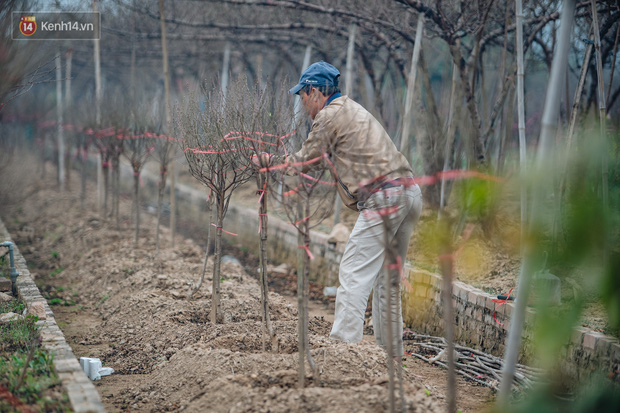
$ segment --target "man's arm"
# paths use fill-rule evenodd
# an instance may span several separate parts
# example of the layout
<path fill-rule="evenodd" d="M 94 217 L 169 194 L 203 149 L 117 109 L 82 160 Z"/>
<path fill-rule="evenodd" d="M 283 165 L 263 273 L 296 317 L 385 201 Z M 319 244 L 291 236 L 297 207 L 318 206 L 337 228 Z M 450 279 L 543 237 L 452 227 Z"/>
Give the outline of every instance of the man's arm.
<path fill-rule="evenodd" d="M 331 154 L 331 149 L 332 133 L 327 126 L 328 123 L 319 114 L 313 123 L 308 137 L 299 151 L 285 158 L 285 162 L 290 163 L 303 163 L 300 167 L 301 172 L 307 172 L 311 170 L 319 169 L 322 165 L 322 161 L 317 161 L 310 163 L 305 163 L 317 158 L 321 158 L 325 154 Z"/>

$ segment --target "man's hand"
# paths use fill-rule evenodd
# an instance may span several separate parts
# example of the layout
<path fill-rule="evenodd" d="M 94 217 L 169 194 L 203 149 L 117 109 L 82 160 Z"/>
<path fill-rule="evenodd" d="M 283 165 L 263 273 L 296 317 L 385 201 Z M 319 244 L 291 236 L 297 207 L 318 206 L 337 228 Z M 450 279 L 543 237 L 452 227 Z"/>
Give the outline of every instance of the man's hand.
<path fill-rule="evenodd" d="M 255 154 L 251 156 L 251 162 L 257 167 L 264 167 L 269 166 L 270 163 L 274 155 L 267 153 L 258 153 L 260 154 Z"/>

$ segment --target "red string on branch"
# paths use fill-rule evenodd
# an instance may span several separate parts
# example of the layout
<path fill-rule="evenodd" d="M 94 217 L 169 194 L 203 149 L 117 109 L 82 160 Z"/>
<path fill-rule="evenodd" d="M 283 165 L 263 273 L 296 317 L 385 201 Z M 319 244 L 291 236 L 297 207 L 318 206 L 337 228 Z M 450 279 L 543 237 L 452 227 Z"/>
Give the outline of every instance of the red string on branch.
<path fill-rule="evenodd" d="M 304 173 L 300 173 L 300 176 L 317 183 L 323 184 L 331 186 L 335 186 L 337 184 L 334 182 L 329 182 L 320 180 Z"/>
<path fill-rule="evenodd" d="M 304 161 L 292 163 L 285 163 L 260 169 L 259 172 L 263 173 L 272 170 L 277 170 L 287 168 L 307 165 L 315 163 L 321 160 L 322 156 L 321 157 L 317 157 L 307 161 Z"/>
<path fill-rule="evenodd" d="M 221 151 L 208 151 L 200 150 L 198 146 L 197 148 L 187 148 L 183 151 L 185 152 L 189 151 L 195 154 L 222 154 L 239 151 L 242 150 L 251 150 L 255 148 L 249 147 L 235 148 L 223 150 Z"/>
<path fill-rule="evenodd" d="M 215 229 L 220 229 L 221 231 L 233 236 L 238 236 L 238 234 L 232 233 L 225 230 L 223 230 L 223 228 L 215 226 L 217 225 L 213 223 L 211 225 L 215 227 L 217 228 Z"/>
<path fill-rule="evenodd" d="M 305 250 L 308 256 L 311 260 L 315 258 L 314 257 L 312 253 L 310 251 L 309 247 L 305 245 L 299 245 L 298 248 L 303 249 Z"/>

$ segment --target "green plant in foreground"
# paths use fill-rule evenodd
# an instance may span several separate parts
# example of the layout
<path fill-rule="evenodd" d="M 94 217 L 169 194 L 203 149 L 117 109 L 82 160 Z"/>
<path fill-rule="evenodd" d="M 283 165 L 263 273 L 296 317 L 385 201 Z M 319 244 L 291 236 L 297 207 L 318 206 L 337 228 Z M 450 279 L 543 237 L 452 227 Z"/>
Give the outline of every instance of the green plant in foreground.
<path fill-rule="evenodd" d="M 22 314 L 24 310 L 26 307 L 24 303 L 22 301 L 18 300 L 11 300 L 11 301 L 0 303 L 0 314 L 12 312 L 18 314 Z"/>
<path fill-rule="evenodd" d="M 28 315 L 22 318 L 0 325 L 0 385 L 5 387 L 32 411 L 66 412 L 71 411 L 67 395 L 62 390 L 61 383 L 53 368 L 53 355 L 40 347 L 40 338 L 37 325 L 38 317 L 32 315 Z M 20 300 L 13 300 L 9 302 L 0 304 L 0 312 L 11 312 L 21 313 L 26 305 Z M 15 411 L 14 407 L 3 399 L 0 399 L 0 411 L 4 412 Z"/>
<path fill-rule="evenodd" d="M 17 351 L 12 356 L 0 355 L 0 383 L 8 388 L 11 393 L 19 398 L 21 402 L 33 406 L 35 411 L 70 411 L 68 399 L 65 393 L 60 400 L 56 400 L 48 395 L 52 392 L 60 390 L 61 384 L 53 368 L 53 355 L 40 348 L 35 348 L 30 357 L 29 351 Z M 0 411 L 12 411 L 10 406 L 6 406 L 0 402 Z"/>
<path fill-rule="evenodd" d="M 11 352 L 21 348 L 28 348 L 33 339 L 37 336 L 36 323 L 38 321 L 38 317 L 31 315 L 27 315 L 26 317 L 0 325 L 0 350 Z"/>
<path fill-rule="evenodd" d="M 53 277 L 59 274 L 64 271 L 64 268 L 62 267 L 60 267 L 55 270 L 51 272 L 49 276 L 52 277 Z"/>

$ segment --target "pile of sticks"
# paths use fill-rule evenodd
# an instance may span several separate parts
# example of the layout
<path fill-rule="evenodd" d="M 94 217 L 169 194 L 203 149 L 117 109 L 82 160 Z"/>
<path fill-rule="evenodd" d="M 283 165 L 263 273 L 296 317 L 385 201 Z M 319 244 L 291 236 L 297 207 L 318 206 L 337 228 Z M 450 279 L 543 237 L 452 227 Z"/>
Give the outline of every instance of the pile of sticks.
<path fill-rule="evenodd" d="M 501 380 L 502 359 L 474 349 L 455 344 L 455 368 L 457 373 L 472 381 L 497 391 Z M 444 338 L 417 334 L 407 330 L 403 335 L 403 343 L 405 347 L 405 354 L 413 356 L 432 364 L 438 365 L 447 369 L 447 344 Z M 515 390 L 531 387 L 535 383 L 541 383 L 543 379 L 543 370 L 517 363 L 513 386 Z"/>

